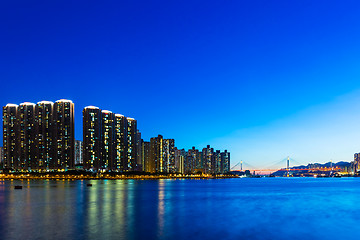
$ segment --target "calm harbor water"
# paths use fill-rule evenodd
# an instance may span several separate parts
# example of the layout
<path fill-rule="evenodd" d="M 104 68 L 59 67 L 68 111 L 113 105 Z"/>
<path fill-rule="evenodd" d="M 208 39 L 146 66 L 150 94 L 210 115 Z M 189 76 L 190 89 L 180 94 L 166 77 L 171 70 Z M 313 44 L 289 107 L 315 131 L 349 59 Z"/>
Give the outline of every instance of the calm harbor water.
<path fill-rule="evenodd" d="M 136 180 L 44 181 L 0 181 L 0 239 L 156 239 L 359 239 L 360 231 L 360 178 L 326 178 L 322 179 L 304 178 L 271 178 L 245 179 L 179 180 Z M 23 190 L 15 190 L 14 185 L 23 185 Z M 87 187 L 86 183 L 91 183 L 93 187 Z"/>

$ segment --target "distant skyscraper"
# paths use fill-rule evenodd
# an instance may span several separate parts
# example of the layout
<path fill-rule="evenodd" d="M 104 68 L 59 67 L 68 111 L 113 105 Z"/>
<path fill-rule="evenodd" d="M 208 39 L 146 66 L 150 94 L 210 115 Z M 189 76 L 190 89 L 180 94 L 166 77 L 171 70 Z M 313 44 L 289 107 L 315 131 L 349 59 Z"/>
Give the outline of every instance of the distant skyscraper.
<path fill-rule="evenodd" d="M 229 153 L 226 149 L 225 151 L 221 153 L 221 173 L 226 173 L 230 172 L 230 151 Z"/>
<path fill-rule="evenodd" d="M 99 108 L 92 106 L 88 106 L 83 109 L 83 165 L 84 169 L 88 170 L 93 169 L 91 170 L 96 170 L 100 169 L 101 165 L 100 160 L 101 162 L 101 142 L 102 144 L 101 135 L 101 117 L 102 119 L 101 111 Z"/>
<path fill-rule="evenodd" d="M 214 160 L 212 165 L 214 165 L 214 172 L 215 174 L 219 174 L 223 173 L 222 165 L 222 161 L 221 154 L 220 150 L 216 150 L 214 153 L 214 155 L 213 160 Z"/>
<path fill-rule="evenodd" d="M 142 171 L 144 170 L 144 166 L 142 160 L 142 144 L 143 140 L 142 140 L 140 131 L 138 130 L 137 129 L 136 138 L 136 159 L 137 171 Z"/>
<path fill-rule="evenodd" d="M 360 153 L 355 153 L 354 156 L 354 172 L 356 173 L 360 168 Z"/>
<path fill-rule="evenodd" d="M 75 164 L 83 164 L 83 142 L 79 140 L 75 140 Z"/>
<path fill-rule="evenodd" d="M 155 172 L 155 165 L 151 165 L 150 158 L 150 142 L 143 141 L 142 144 L 142 159 L 143 171 L 148 172 Z"/>
<path fill-rule="evenodd" d="M 11 169 L 18 169 L 20 164 L 19 159 L 18 142 L 17 144 L 18 138 L 18 132 L 17 111 L 18 105 L 14 104 L 8 104 L 3 107 L 3 139 L 4 161 L 4 168 Z"/>
<path fill-rule="evenodd" d="M 203 149 L 202 153 L 203 159 L 203 166 L 206 174 L 210 174 L 214 172 L 214 164 L 213 166 L 214 160 L 214 149 L 209 147 L 211 146 L 209 145 L 207 145 L 207 147 Z"/>
<path fill-rule="evenodd" d="M 187 154 L 185 160 L 185 168 L 184 166 L 185 173 L 190 174 L 195 172 L 195 170 L 197 171 L 201 169 L 197 169 L 197 164 L 199 160 L 198 158 L 199 158 L 198 150 L 194 148 L 193 146 L 191 150 L 190 148 L 187 152 Z"/>
<path fill-rule="evenodd" d="M 75 153 L 74 149 L 75 145 L 74 129 L 74 103 L 69 100 L 62 99 L 55 102 L 54 107 L 54 125 L 55 149 L 54 147 L 55 153 L 54 165 L 50 168 L 57 169 L 69 169 L 74 168 L 74 163 Z"/>
<path fill-rule="evenodd" d="M 186 151 L 183 149 L 177 149 L 175 146 L 175 166 L 176 170 L 175 171 L 182 174 L 184 173 L 184 163 L 186 156 Z"/>
<path fill-rule="evenodd" d="M 163 150 L 164 158 L 163 156 L 166 172 L 170 173 L 174 173 L 176 172 L 175 161 L 175 140 L 173 139 L 163 139 Z"/>
<path fill-rule="evenodd" d="M 55 152 L 54 151 L 54 145 L 53 114 L 53 107 L 54 103 L 47 101 L 41 101 L 36 104 L 35 109 L 35 115 L 37 120 L 36 122 L 35 143 L 37 147 L 38 165 L 38 169 L 42 169 L 44 170 L 49 169 L 50 165 L 54 165 L 53 161 Z"/>
<path fill-rule="evenodd" d="M 163 139 L 162 144 L 162 150 L 163 158 L 162 156 L 163 162 L 163 172 L 169 173 L 169 166 L 170 150 L 170 143 L 169 139 Z"/>

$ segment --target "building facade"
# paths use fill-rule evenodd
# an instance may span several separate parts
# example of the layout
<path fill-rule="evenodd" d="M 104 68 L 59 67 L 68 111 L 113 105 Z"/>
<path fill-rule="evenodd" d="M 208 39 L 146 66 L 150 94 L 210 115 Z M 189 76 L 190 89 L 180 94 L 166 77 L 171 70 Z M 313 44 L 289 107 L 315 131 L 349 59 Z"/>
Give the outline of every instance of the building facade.
<path fill-rule="evenodd" d="M 211 174 L 215 173 L 214 158 L 214 149 L 209 146 L 211 145 L 207 145 L 207 147 L 202 149 L 202 162 L 205 174 Z"/>
<path fill-rule="evenodd" d="M 142 159 L 143 171 L 148 172 L 155 172 L 155 166 L 151 164 L 152 162 L 150 160 L 150 142 L 144 141 L 142 141 L 142 153 L 141 155 Z"/>
<path fill-rule="evenodd" d="M 4 154 L 3 147 L 0 147 L 0 164 L 3 164 L 4 160 Z"/>
<path fill-rule="evenodd" d="M 221 153 L 221 172 L 222 174 L 229 173 L 230 171 L 230 151 L 229 153 L 226 149 L 225 151 Z"/>
<path fill-rule="evenodd" d="M 354 165 L 353 163 L 354 172 L 355 174 L 358 170 L 359 172 L 360 166 L 360 153 L 355 153 L 354 156 L 354 163 L 353 161 Z"/>
<path fill-rule="evenodd" d="M 163 173 L 165 170 L 166 169 L 164 165 L 163 156 L 163 136 L 161 135 L 156 136 L 158 137 L 154 137 L 150 139 L 150 170 L 149 172 L 153 173 L 157 172 L 158 173 Z"/>
<path fill-rule="evenodd" d="M 79 140 L 75 140 L 75 165 L 79 165 L 81 164 L 82 166 L 83 162 L 83 142 Z"/>
<path fill-rule="evenodd" d="M 146 171 L 153 173 L 176 173 L 175 154 L 175 143 L 174 139 L 164 139 L 162 135 L 159 135 L 150 139 L 150 155 L 146 164 Z"/>
<path fill-rule="evenodd" d="M 144 168 L 142 154 L 143 153 L 142 151 L 143 141 L 141 137 L 141 134 L 139 130 L 137 130 L 136 137 L 136 157 L 137 171 L 144 171 Z"/>
<path fill-rule="evenodd" d="M 83 165 L 84 169 L 89 170 L 96 170 L 100 169 L 101 165 L 100 163 L 101 159 L 101 120 L 102 116 L 101 111 L 99 108 L 92 106 L 88 106 L 83 109 Z"/>
<path fill-rule="evenodd" d="M 25 170 L 38 169 L 37 158 L 36 151 L 37 153 L 36 139 L 35 141 L 36 134 L 35 107 L 34 103 L 25 102 L 20 104 L 18 108 L 17 114 L 18 130 L 18 138 L 17 149 L 18 147 L 20 165 L 17 168 L 21 170 Z"/>
<path fill-rule="evenodd" d="M 41 101 L 36 104 L 35 109 L 35 113 L 37 120 L 36 138 L 35 140 L 37 148 L 38 162 L 38 169 L 50 169 L 50 166 L 53 165 L 54 157 L 55 152 L 54 151 L 55 137 L 53 127 L 53 117 L 54 103 L 47 101 Z"/>
<path fill-rule="evenodd" d="M 175 140 L 173 139 L 163 139 L 163 151 L 164 157 L 163 155 L 164 163 L 166 166 L 166 172 L 170 173 L 174 173 L 176 172 L 175 157 Z"/>
<path fill-rule="evenodd" d="M 4 169 L 18 169 L 20 164 L 19 158 L 18 143 L 17 144 L 18 136 L 18 127 L 19 127 L 17 119 L 17 115 L 18 105 L 14 104 L 8 104 L 3 107 L 3 140 L 4 162 Z"/>
<path fill-rule="evenodd" d="M 115 131 L 114 126 L 115 114 L 110 111 L 104 110 L 103 109 L 101 113 L 102 115 L 102 132 L 101 137 L 102 135 L 101 144 L 102 149 L 101 154 L 101 159 L 100 168 L 104 170 L 113 170 L 113 166 L 115 165 L 115 153 L 116 149 L 113 147 L 115 146 L 114 137 Z"/>
<path fill-rule="evenodd" d="M 53 121 L 54 125 L 55 147 L 55 159 L 54 164 L 51 168 L 60 170 L 65 169 L 70 169 L 74 168 L 75 148 L 75 141 L 74 108 L 74 103 L 70 100 L 62 99 L 55 102 L 54 107 L 54 111 L 53 115 L 54 117 Z"/>
<path fill-rule="evenodd" d="M 187 155 L 185 149 L 177 149 L 176 146 L 174 151 L 175 153 L 175 168 L 176 173 L 184 174 L 185 173 L 184 168 L 184 164 L 186 156 Z"/>
<path fill-rule="evenodd" d="M 135 171 L 138 169 L 137 160 L 137 148 L 137 122 L 135 119 L 127 117 L 127 156 L 126 171 Z"/>

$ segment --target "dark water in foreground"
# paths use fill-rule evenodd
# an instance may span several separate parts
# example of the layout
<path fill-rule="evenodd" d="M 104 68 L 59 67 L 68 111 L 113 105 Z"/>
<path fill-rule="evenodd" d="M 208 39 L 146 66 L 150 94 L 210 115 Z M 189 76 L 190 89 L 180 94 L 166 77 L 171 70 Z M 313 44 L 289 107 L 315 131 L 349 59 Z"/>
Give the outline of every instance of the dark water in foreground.
<path fill-rule="evenodd" d="M 303 178 L 263 178 L 258 179 L 192 180 L 106 180 L 76 181 L 0 181 L 0 239 L 155 239 L 360 239 L 360 178 L 323 179 Z M 23 190 L 15 190 L 14 185 L 24 185 Z M 94 185 L 91 188 L 85 185 L 90 182 Z"/>

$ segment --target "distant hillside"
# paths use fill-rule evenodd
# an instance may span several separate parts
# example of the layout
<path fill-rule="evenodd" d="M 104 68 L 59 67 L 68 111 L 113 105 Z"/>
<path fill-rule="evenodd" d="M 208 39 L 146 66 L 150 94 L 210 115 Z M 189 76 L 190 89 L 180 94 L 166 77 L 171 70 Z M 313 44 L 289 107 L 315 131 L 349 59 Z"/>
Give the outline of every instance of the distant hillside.
<path fill-rule="evenodd" d="M 321 170 L 317 170 L 315 169 L 326 168 L 330 168 L 331 166 L 334 168 L 348 168 L 352 166 L 352 164 L 351 162 L 339 161 L 341 162 L 334 163 L 328 162 L 323 164 L 319 163 L 315 163 L 306 165 L 296 166 L 291 167 L 291 169 L 313 169 L 311 170 L 301 170 L 295 172 L 299 173 L 318 172 L 322 172 Z M 279 176 L 283 176 L 286 171 L 286 169 L 282 169 L 273 173 L 272 175 Z"/>

